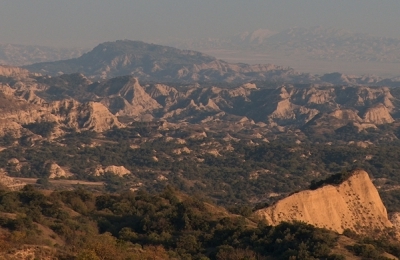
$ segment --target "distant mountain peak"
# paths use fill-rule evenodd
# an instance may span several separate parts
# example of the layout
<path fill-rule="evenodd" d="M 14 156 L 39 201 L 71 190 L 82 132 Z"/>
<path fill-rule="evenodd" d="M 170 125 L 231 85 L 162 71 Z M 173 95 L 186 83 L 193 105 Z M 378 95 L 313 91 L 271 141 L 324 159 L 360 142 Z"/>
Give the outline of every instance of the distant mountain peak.
<path fill-rule="evenodd" d="M 81 73 L 93 78 L 108 78 L 126 75 L 130 75 L 138 78 L 141 80 L 148 80 L 168 82 L 174 81 L 189 82 L 203 81 L 206 82 L 247 82 L 253 80 L 275 80 L 281 76 L 287 76 L 294 73 L 293 69 L 270 65 L 251 65 L 240 63 L 228 63 L 197 51 L 187 50 L 182 50 L 172 47 L 154 44 L 145 43 L 140 41 L 120 40 L 119 41 L 102 43 L 97 46 L 91 51 L 78 58 L 62 61 L 41 63 L 25 66 L 29 71 L 52 75 L 58 75 L 61 73 Z"/>

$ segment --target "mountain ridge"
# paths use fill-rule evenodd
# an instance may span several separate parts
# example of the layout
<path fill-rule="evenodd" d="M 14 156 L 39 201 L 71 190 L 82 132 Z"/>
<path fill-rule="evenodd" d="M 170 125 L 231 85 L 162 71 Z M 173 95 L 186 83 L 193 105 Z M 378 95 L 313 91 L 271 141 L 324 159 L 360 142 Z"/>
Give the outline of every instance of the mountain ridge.
<path fill-rule="evenodd" d="M 168 82 L 181 81 L 179 82 L 214 81 L 239 82 L 252 80 L 256 79 L 261 80 L 278 78 L 284 76 L 297 75 L 292 69 L 269 64 L 263 65 L 251 65 L 240 63 L 232 64 L 199 52 L 187 50 L 181 50 L 171 47 L 146 43 L 138 41 L 120 40 L 119 41 L 102 43 L 97 46 L 91 51 L 78 58 L 67 60 L 34 64 L 22 67 L 34 72 L 52 75 L 78 73 L 82 73 L 90 77 L 97 78 L 107 78 L 119 76 L 130 75 L 137 77 L 142 80 L 148 80 Z"/>
<path fill-rule="evenodd" d="M 181 50 L 176 48 L 154 44 L 145 43 L 140 41 L 121 40 L 113 42 L 106 42 L 98 45 L 91 51 L 77 58 L 52 62 L 38 63 L 22 67 L 34 73 L 47 74 L 53 76 L 64 74 L 81 73 L 94 80 L 111 78 L 128 75 L 136 77 L 142 81 L 185 83 L 206 82 L 213 83 L 217 82 L 236 83 L 246 83 L 254 81 L 280 82 L 301 84 L 346 85 L 379 85 L 396 86 L 400 85 L 398 78 L 383 78 L 371 75 L 355 76 L 334 72 L 325 74 L 321 76 L 308 73 L 300 73 L 291 68 L 270 64 L 260 64 L 230 63 L 205 54 L 200 52 L 188 50 Z"/>
<path fill-rule="evenodd" d="M 252 31 L 248 31 L 223 38 L 211 38 L 182 40 L 168 43 L 179 48 L 188 48 L 197 50 L 214 49 L 250 49 L 260 51 L 279 51 L 286 50 L 288 54 L 294 54 L 303 51 L 309 57 L 315 59 L 327 59 L 331 60 L 338 59 L 364 61 L 373 61 L 400 62 L 400 56 L 398 50 L 400 43 L 400 39 L 393 37 L 383 37 L 370 35 L 366 33 L 356 33 L 349 31 L 340 29 L 318 26 L 312 27 L 294 27 L 278 31 L 272 31 L 262 28 Z M 359 48 L 358 52 L 354 52 L 354 48 Z"/>

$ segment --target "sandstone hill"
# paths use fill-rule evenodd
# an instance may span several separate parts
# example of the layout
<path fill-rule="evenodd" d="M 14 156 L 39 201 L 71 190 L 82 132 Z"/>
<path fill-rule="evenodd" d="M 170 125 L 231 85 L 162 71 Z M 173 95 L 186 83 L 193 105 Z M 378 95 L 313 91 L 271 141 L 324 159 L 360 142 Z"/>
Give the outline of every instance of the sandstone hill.
<path fill-rule="evenodd" d="M 121 120 L 125 123 L 144 120 L 166 121 L 172 123 L 210 123 L 221 122 L 243 124 L 264 124 L 264 128 L 274 131 L 293 129 L 300 129 L 304 132 L 331 133 L 344 127 L 353 127 L 357 133 L 368 128 L 375 128 L 379 125 L 393 123 L 400 115 L 400 94 L 397 88 L 357 86 L 323 86 L 312 84 L 285 84 L 249 83 L 232 86 L 205 84 L 187 84 L 183 86 L 176 84 L 142 83 L 134 76 L 124 76 L 93 82 L 82 74 L 66 74 L 54 77 L 26 74 L 24 70 L 9 70 L 18 74 L 4 79 L 0 91 L 0 109 L 2 113 L 0 117 L 0 133 L 13 132 L 18 135 L 25 129 L 21 126 L 37 122 L 55 122 L 60 126 L 78 130 L 92 130 L 100 132 L 116 127 L 125 127 Z"/>
<path fill-rule="evenodd" d="M 90 101 L 82 103 L 72 99 L 64 99 L 57 101 L 46 100 L 41 98 L 36 95 L 35 89 L 42 88 L 39 84 L 28 79 L 25 83 L 18 81 L 11 88 L 8 84 L 0 86 L 0 135 L 10 134 L 15 137 L 20 137 L 21 135 L 32 134 L 31 129 L 28 127 L 41 122 L 55 123 L 58 129 L 61 127 L 78 130 L 91 130 L 101 132 L 109 129 L 113 127 L 123 127 L 124 125 L 118 121 L 117 117 L 112 114 L 106 107 L 99 102 Z"/>
<path fill-rule="evenodd" d="M 100 166 L 96 168 L 93 174 L 96 176 L 104 175 L 106 173 L 111 173 L 121 177 L 128 174 L 131 174 L 131 172 L 123 166 L 119 166 L 111 165 L 112 166 L 102 167 Z"/>
<path fill-rule="evenodd" d="M 9 66 L 5 65 L 0 65 L 0 76 L 11 77 L 24 77 L 29 75 L 30 74 L 29 71 L 18 67 Z"/>
<path fill-rule="evenodd" d="M 73 176 L 71 173 L 67 172 L 61 167 L 58 164 L 54 163 L 49 163 L 47 166 L 49 174 L 49 177 L 47 178 L 51 179 L 63 177 L 67 178 Z"/>
<path fill-rule="evenodd" d="M 264 219 L 271 225 L 276 225 L 284 221 L 302 221 L 318 227 L 330 229 L 342 234 L 345 229 L 349 229 L 357 233 L 367 233 L 376 229 L 381 230 L 392 227 L 392 223 L 389 221 L 386 209 L 381 200 L 377 190 L 371 181 L 367 173 L 362 170 L 355 170 L 348 179 L 337 185 L 329 185 L 323 186 L 314 190 L 307 190 L 296 193 L 277 202 L 273 205 L 255 212 L 256 215 Z"/>

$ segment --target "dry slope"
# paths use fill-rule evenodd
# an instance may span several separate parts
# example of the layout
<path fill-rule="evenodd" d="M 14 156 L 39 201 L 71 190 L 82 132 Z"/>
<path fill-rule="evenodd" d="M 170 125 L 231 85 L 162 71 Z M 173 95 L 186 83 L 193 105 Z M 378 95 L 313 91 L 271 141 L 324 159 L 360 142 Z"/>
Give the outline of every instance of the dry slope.
<path fill-rule="evenodd" d="M 377 190 L 371 181 L 367 173 L 361 170 L 356 170 L 349 179 L 336 186 L 329 185 L 313 190 L 308 190 L 297 193 L 279 201 L 275 204 L 267 208 L 256 211 L 255 214 L 267 220 L 269 224 L 276 225 L 284 221 L 302 221 L 313 225 L 319 227 L 330 229 L 339 233 L 343 233 L 344 229 L 349 229 L 359 233 L 366 233 L 375 229 L 383 230 L 385 228 L 394 226 L 388 219 L 387 212 L 381 200 Z"/>

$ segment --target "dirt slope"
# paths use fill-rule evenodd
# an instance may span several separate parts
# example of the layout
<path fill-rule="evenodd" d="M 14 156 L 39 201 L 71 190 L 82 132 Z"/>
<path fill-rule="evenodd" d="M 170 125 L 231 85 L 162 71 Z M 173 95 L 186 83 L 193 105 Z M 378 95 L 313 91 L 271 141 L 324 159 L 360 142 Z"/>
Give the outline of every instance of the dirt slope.
<path fill-rule="evenodd" d="M 284 221 L 302 221 L 320 227 L 330 229 L 339 233 L 343 233 L 344 229 L 349 229 L 359 233 L 366 233 L 375 229 L 382 230 L 387 227 L 393 227 L 392 223 L 388 220 L 387 211 L 381 200 L 377 190 L 374 186 L 366 172 L 361 170 L 356 170 L 349 179 L 337 186 L 328 185 L 314 190 L 308 190 L 299 192 L 279 201 L 275 204 L 267 208 L 256 211 L 255 214 L 267 220 L 269 224 L 276 225 Z"/>

